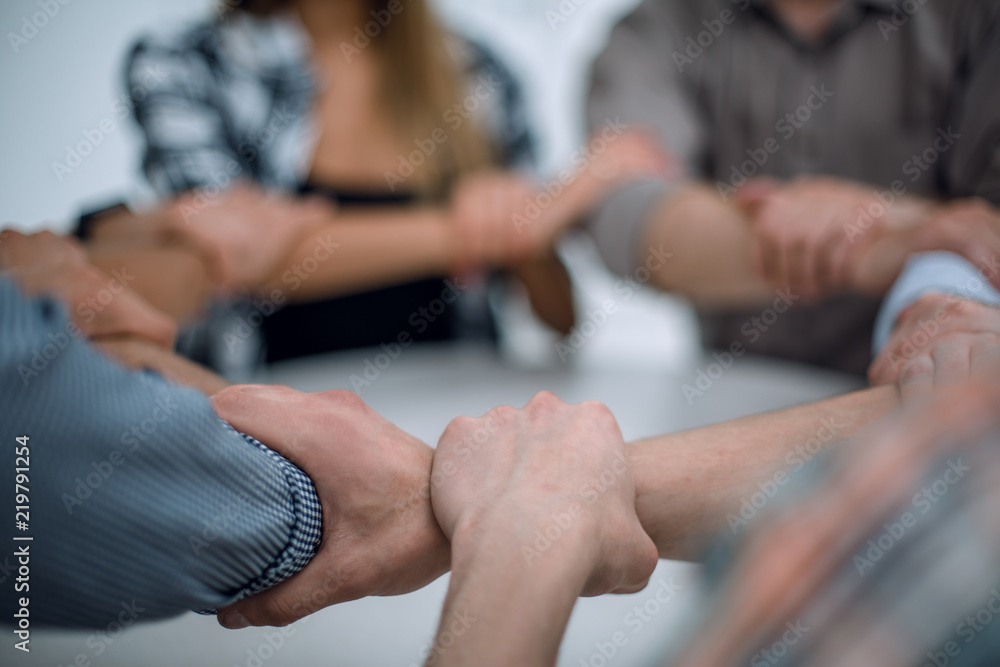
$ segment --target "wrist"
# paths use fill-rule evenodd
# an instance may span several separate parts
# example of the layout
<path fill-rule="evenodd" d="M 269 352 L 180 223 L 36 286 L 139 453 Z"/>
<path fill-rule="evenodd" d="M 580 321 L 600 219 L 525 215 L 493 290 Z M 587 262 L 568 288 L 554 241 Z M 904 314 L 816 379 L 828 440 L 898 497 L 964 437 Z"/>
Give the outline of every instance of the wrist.
<path fill-rule="evenodd" d="M 425 225 L 434 250 L 434 271 L 446 274 L 454 274 L 470 268 L 476 263 L 466 256 L 458 234 L 458 227 L 455 223 L 452 211 L 447 206 L 435 209 L 428 209 L 426 213 Z"/>
<path fill-rule="evenodd" d="M 530 570 L 544 572 L 552 571 L 557 579 L 585 581 L 599 563 L 597 521 L 588 511 L 583 501 L 540 504 L 536 502 L 504 500 L 487 509 L 470 509 L 459 518 L 451 539 L 452 563 L 453 571 L 459 572 L 485 554 L 509 553 L 513 561 Z"/>

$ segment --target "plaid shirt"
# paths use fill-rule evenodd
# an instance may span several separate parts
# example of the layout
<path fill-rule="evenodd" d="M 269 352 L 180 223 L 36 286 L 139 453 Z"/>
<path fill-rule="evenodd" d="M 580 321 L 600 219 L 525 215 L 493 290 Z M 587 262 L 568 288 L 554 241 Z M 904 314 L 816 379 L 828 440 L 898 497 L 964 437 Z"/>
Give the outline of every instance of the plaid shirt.
<path fill-rule="evenodd" d="M 310 114 L 318 82 L 309 61 L 309 42 L 296 18 L 286 15 L 262 19 L 239 12 L 222 19 L 142 38 L 132 49 L 126 68 L 126 83 L 135 107 L 135 116 L 147 138 L 143 167 L 148 179 L 161 196 L 170 196 L 194 188 L 225 188 L 236 179 L 250 179 L 266 187 L 295 190 L 307 177 L 318 134 Z M 451 49 L 473 88 L 486 80 L 494 90 L 480 110 L 504 165 L 524 168 L 531 163 L 533 147 L 521 91 L 509 72 L 482 47 L 455 39 Z"/>

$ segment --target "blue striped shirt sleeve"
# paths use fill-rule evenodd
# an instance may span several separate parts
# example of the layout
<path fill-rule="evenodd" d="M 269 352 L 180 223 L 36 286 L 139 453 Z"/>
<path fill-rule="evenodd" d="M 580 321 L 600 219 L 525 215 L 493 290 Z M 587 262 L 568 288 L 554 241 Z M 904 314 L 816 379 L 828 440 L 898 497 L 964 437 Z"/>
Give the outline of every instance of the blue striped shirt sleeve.
<path fill-rule="evenodd" d="M 84 343 L 56 300 L 24 298 L 10 282 L 0 279 L 0 472 L 12 480 L 16 467 L 27 467 L 29 518 L 23 530 L 14 524 L 14 495 L 4 494 L 6 542 L 28 547 L 31 573 L 24 590 L 16 589 L 11 561 L 0 561 L 1 612 L 8 623 L 21 597 L 28 597 L 32 621 L 49 625 L 98 628 L 176 615 L 190 609 L 214 609 L 276 584 L 301 570 L 317 552 L 321 531 L 320 503 L 311 481 L 302 471 L 262 444 L 240 435 L 217 417 L 204 395 L 169 383 L 151 372 L 129 372 Z M 28 436 L 29 461 L 16 460 L 15 449 L 19 436 Z M 14 543 L 14 536 L 33 538 Z"/>

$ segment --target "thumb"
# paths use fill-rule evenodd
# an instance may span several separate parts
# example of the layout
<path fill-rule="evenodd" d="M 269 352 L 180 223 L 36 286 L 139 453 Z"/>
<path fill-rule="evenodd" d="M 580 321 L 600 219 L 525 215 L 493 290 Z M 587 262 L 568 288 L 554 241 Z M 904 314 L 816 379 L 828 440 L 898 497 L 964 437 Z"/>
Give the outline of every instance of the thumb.
<path fill-rule="evenodd" d="M 293 577 L 271 588 L 217 610 L 217 621 L 224 627 L 234 630 L 252 626 L 286 626 L 331 605 L 362 598 L 364 594 L 346 573 L 346 569 L 337 565 L 329 552 L 324 552 L 322 548 L 309 565 Z"/>

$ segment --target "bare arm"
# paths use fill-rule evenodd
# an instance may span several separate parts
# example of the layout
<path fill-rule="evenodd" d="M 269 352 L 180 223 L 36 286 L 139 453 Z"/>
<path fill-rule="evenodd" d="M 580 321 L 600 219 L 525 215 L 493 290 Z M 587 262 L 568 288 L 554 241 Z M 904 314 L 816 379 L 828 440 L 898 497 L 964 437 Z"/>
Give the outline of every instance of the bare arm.
<path fill-rule="evenodd" d="M 758 484 L 784 486 L 790 476 L 824 448 L 850 437 L 867 425 L 886 415 L 900 404 L 896 387 L 879 387 L 777 412 L 753 416 L 685 432 L 641 440 L 629 445 L 629 455 L 637 486 L 637 511 L 644 528 L 653 539 L 662 558 L 689 559 L 696 557 L 706 541 L 727 528 L 727 515 L 738 516 L 743 500 L 762 490 Z"/>
<path fill-rule="evenodd" d="M 651 281 L 663 289 L 681 293 L 700 305 L 721 307 L 751 305 L 769 296 L 776 289 L 791 289 L 797 293 L 817 297 L 846 290 L 880 297 L 891 287 L 910 253 L 919 249 L 914 231 L 932 219 L 937 207 L 931 202 L 901 196 L 891 208 L 882 207 L 869 187 L 848 181 L 812 176 L 785 183 L 763 179 L 745 187 L 726 203 L 712 187 L 693 183 L 660 200 L 646 224 L 640 262 L 656 251 L 674 253 L 669 262 L 656 262 Z M 867 210 L 884 210 L 881 216 L 867 216 Z"/>
<path fill-rule="evenodd" d="M 651 283 L 663 290 L 681 293 L 699 305 L 718 306 L 742 305 L 764 300 L 773 295 L 773 289 L 758 274 L 753 264 L 750 249 L 753 243 L 752 231 L 743 212 L 734 205 L 723 202 L 717 193 L 707 186 L 692 184 L 681 191 L 662 200 L 655 208 L 647 224 L 639 258 L 640 263 L 657 269 L 651 271 Z M 673 256 L 666 262 L 658 261 L 653 253 L 661 248 Z"/>
<path fill-rule="evenodd" d="M 106 355 L 126 367 L 135 370 L 148 369 L 156 372 L 169 381 L 195 389 L 210 397 L 230 385 L 227 381 L 203 367 L 143 339 L 131 337 L 110 337 L 92 340 L 92 344 Z"/>
<path fill-rule="evenodd" d="M 387 210 L 358 213 L 341 213 L 330 223 L 311 233 L 297 245 L 289 257 L 267 281 L 263 290 L 283 289 L 291 301 L 306 301 L 385 286 L 403 281 L 448 273 L 456 265 L 457 251 L 447 216 L 437 209 L 428 208 L 402 211 Z"/>

